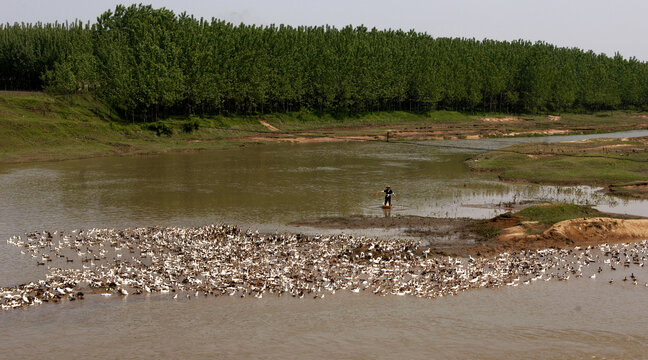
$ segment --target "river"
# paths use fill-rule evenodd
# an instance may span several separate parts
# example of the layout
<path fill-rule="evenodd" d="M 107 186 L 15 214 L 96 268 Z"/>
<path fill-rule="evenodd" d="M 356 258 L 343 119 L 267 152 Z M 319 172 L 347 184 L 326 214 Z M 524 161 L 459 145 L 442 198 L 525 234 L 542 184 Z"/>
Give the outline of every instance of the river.
<path fill-rule="evenodd" d="M 643 310 L 648 289 L 619 282 L 613 286 L 602 280 L 579 279 L 567 282 L 553 282 L 496 290 L 475 290 L 452 297 L 429 300 L 406 297 L 382 297 L 342 292 L 319 300 L 265 297 L 261 299 L 205 298 L 177 301 L 164 296 L 129 296 L 124 299 L 89 297 L 85 300 L 0 313 L 2 358 L 65 357 L 137 358 L 162 357 L 223 358 L 303 358 L 324 357 L 347 358 L 515 358 L 524 357 L 547 358 L 643 358 L 648 351 L 648 337 L 644 331 L 648 314 Z M 564 137 L 463 140 L 409 144 L 389 143 L 281 144 L 199 152 L 127 157 L 113 157 L 57 162 L 0 166 L 0 239 L 30 231 L 102 227 L 117 228 L 148 225 L 192 226 L 224 221 L 266 232 L 298 231 L 312 233 L 318 230 L 286 225 L 294 221 L 332 216 L 381 215 L 379 192 L 388 182 L 399 196 L 394 213 L 423 216 L 488 218 L 503 211 L 490 205 L 512 201 L 568 201 L 591 204 L 604 211 L 648 216 L 648 202 L 616 200 L 589 187 L 562 187 L 500 183 L 494 175 L 471 173 L 462 162 L 471 154 L 524 141 L 561 141 L 595 137 L 647 136 L 648 131 Z M 2 240 L 0 244 L 0 285 L 9 286 L 43 277 L 44 269 Z M 639 278 L 648 280 L 646 270 L 632 269 Z M 607 276 L 622 279 L 623 271 Z M 366 235 L 381 235 L 374 230 Z"/>

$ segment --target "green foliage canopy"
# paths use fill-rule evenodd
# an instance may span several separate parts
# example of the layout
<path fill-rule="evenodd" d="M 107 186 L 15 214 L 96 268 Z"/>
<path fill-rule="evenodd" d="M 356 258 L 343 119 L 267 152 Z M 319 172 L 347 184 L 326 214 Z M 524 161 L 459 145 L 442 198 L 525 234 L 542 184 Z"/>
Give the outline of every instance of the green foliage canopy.
<path fill-rule="evenodd" d="M 169 114 L 216 113 L 245 114 L 309 109 L 324 112 L 356 113 L 386 110 L 425 111 L 435 109 L 470 111 L 527 112 L 593 111 L 608 109 L 648 109 L 648 65 L 634 58 L 626 59 L 617 54 L 613 57 L 573 48 L 560 48 L 541 42 L 437 38 L 413 31 L 368 29 L 364 26 L 336 28 L 328 26 L 307 27 L 236 25 L 215 19 L 207 20 L 141 5 L 121 6 L 102 14 L 94 24 L 69 23 L 0 25 L 0 88 L 11 90 L 46 90 L 58 93 L 92 92 L 129 118 L 151 121 Z"/>

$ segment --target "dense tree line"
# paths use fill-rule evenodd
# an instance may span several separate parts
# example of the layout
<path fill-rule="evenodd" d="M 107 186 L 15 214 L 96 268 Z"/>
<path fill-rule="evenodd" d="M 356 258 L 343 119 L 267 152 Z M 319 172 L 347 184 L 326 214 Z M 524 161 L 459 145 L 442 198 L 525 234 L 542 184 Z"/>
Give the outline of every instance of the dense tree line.
<path fill-rule="evenodd" d="M 47 90 L 60 93 L 93 92 L 129 118 L 152 120 L 168 114 L 221 112 L 243 114 L 309 109 L 318 111 L 354 113 L 383 110 L 413 110 L 448 109 L 466 111 L 533 112 L 552 111 L 585 111 L 607 109 L 648 109 L 648 63 L 617 55 L 613 57 L 573 48 L 561 48 L 542 42 L 434 38 L 423 33 L 346 26 L 340 29 L 328 26 L 308 27 L 237 25 L 214 19 L 208 21 L 168 10 L 135 5 L 128 7 L 120 6 L 101 15 L 94 24 L 20 24 L 0 26 L 0 86 L 6 89 Z"/>

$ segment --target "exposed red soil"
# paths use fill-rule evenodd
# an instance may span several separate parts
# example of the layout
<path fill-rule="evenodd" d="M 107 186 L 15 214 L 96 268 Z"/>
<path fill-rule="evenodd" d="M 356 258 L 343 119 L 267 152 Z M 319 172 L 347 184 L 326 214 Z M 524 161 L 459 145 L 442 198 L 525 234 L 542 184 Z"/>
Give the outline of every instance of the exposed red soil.
<path fill-rule="evenodd" d="M 503 229 L 501 235 L 483 244 L 466 250 L 470 253 L 477 253 L 482 255 L 522 249 L 561 248 L 596 245 L 604 243 L 615 243 L 639 241 L 648 239 L 648 219 L 623 219 L 603 217 L 594 218 L 566 220 L 555 224 L 540 234 L 527 234 L 527 226 L 519 225 Z"/>
<path fill-rule="evenodd" d="M 386 141 L 388 136 L 392 140 L 442 140 L 475 139 L 496 136 L 515 136 L 537 134 L 551 135 L 572 133 L 578 131 L 574 130 L 556 129 L 534 130 L 510 131 L 506 129 L 486 128 L 442 129 L 417 130 L 413 129 L 393 129 L 380 133 L 382 125 L 362 128 L 334 128 L 327 131 L 323 129 L 311 129 L 306 132 L 259 134 L 239 138 L 235 140 L 246 142 L 277 142 L 310 143 L 357 141 L 366 141 L 375 140 Z M 335 132 L 352 132 L 361 133 L 352 135 L 342 134 L 335 134 Z M 363 130 L 374 135 L 362 134 Z"/>
<path fill-rule="evenodd" d="M 275 132 L 280 130 L 274 126 L 270 124 L 265 120 L 264 119 L 260 119 L 259 122 L 269 130 Z"/>
<path fill-rule="evenodd" d="M 490 123 L 505 123 L 516 122 L 520 122 L 524 121 L 523 119 L 515 117 L 492 117 L 488 118 L 483 118 L 477 119 L 483 122 Z"/>

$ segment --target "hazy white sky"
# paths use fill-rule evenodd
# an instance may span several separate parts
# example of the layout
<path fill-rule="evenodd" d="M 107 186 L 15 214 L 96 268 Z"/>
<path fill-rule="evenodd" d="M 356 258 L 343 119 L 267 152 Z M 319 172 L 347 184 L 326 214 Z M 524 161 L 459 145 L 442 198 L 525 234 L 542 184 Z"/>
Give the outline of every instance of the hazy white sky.
<path fill-rule="evenodd" d="M 512 40 L 521 39 L 534 41 L 541 40 L 560 46 L 575 47 L 613 55 L 617 51 L 627 58 L 634 56 L 643 61 L 648 61 L 648 42 L 644 39 L 648 32 L 648 0 L 459 0 L 429 1 L 403 0 L 396 1 L 378 0 L 244 0 L 228 1 L 186 0 L 182 1 L 150 0 L 141 2 L 155 7 L 167 7 L 177 13 L 185 11 L 197 17 L 209 19 L 213 17 L 237 23 L 243 22 L 247 24 L 334 25 L 338 27 L 346 25 L 364 25 L 368 27 L 414 30 L 427 33 L 435 37 L 464 37 L 480 39 Z M 94 22 L 97 16 L 118 4 L 131 4 L 140 2 L 100 0 L 0 0 L 0 23 L 29 22 L 49 22 L 79 19 Z"/>

